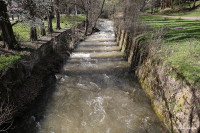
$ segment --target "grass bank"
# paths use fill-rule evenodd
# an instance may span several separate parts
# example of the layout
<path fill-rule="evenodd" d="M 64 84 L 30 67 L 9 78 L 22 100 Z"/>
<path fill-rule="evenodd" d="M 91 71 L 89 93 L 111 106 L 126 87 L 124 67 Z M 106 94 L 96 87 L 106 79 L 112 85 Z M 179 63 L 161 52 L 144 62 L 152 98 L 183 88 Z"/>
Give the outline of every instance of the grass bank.
<path fill-rule="evenodd" d="M 20 22 L 13 26 L 13 29 L 15 34 L 18 41 L 22 42 L 26 42 L 30 41 L 29 35 L 30 31 L 29 24 L 26 22 Z M 4 50 L 1 51 L 1 48 L 0 50 L 0 71 L 11 65 L 12 65 L 17 62 L 17 61 L 23 57 L 23 54 L 16 54 L 16 53 L 13 55 L 8 53 L 10 53 L 8 50 L 7 52 Z M 65 17 L 63 15 L 61 18 L 61 28 L 69 28 L 82 22 L 83 22 L 84 18 L 84 16 L 82 15 L 73 16 L 75 15 L 71 16 Z M 57 20 L 53 19 L 53 29 L 56 30 L 56 21 Z M 38 32 L 38 36 L 41 37 L 39 27 L 37 31 Z M 46 29 L 47 31 L 47 22 L 45 22 Z M 0 45 L 2 45 L 1 43 Z"/>
<path fill-rule="evenodd" d="M 17 39 L 19 41 L 25 42 L 26 41 L 30 41 L 30 37 L 29 36 L 30 32 L 29 23 L 25 22 L 20 22 L 13 26 L 13 29 Z M 79 15 L 73 16 L 75 15 L 71 15 L 66 17 L 65 16 L 61 16 L 61 28 L 69 28 L 80 23 L 84 20 L 84 16 L 83 15 Z M 56 22 L 55 17 L 52 22 L 53 24 L 53 29 L 56 30 Z M 38 32 L 38 36 L 41 37 L 39 27 L 36 29 L 38 29 L 37 32 Z M 45 26 L 47 31 L 47 23 L 48 25 L 47 21 L 45 21 Z"/>
<path fill-rule="evenodd" d="M 166 8 L 161 10 L 159 9 L 157 14 L 162 15 L 175 16 L 190 17 L 200 17 L 200 1 L 198 1 L 196 2 L 196 6 L 195 8 L 191 8 L 191 7 L 193 4 L 193 3 L 192 1 L 189 6 L 189 3 L 180 5 L 179 6 L 175 6 L 174 9 L 170 8 Z"/>
<path fill-rule="evenodd" d="M 164 26 L 168 29 L 164 35 L 159 45 L 161 46 L 161 50 L 157 52 L 158 57 L 166 61 L 180 74 L 189 82 L 199 87 L 200 87 L 200 25 L 200 21 L 185 20 L 181 19 L 165 18 L 157 16 L 144 16 L 143 15 L 142 20 L 146 22 L 150 25 L 155 28 L 160 28 Z M 153 34 L 155 33 L 150 33 Z"/>
<path fill-rule="evenodd" d="M 14 55 L 6 57 L 4 56 L 0 56 L 0 70 L 2 70 L 9 66 L 14 64 L 15 63 L 21 58 L 24 56 L 20 54 L 18 55 Z"/>

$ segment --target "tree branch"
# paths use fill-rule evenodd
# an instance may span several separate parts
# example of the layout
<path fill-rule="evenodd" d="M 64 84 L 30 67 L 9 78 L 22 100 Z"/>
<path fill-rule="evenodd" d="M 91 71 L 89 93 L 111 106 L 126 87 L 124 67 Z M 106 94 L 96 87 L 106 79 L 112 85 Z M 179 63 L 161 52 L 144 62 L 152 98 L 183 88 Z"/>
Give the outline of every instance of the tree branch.
<path fill-rule="evenodd" d="M 12 26 L 16 25 L 18 23 L 22 21 L 16 20 L 18 21 L 14 21 L 16 22 L 12 24 Z"/>

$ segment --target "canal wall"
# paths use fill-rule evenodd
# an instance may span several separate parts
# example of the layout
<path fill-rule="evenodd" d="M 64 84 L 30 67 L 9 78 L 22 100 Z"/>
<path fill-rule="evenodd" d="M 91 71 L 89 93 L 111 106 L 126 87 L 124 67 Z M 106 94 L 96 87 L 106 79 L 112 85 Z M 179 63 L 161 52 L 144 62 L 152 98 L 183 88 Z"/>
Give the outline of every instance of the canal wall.
<path fill-rule="evenodd" d="M 43 89 L 55 83 L 56 79 L 55 74 L 59 72 L 60 68 L 64 62 L 64 61 L 69 55 L 71 51 L 82 38 L 80 38 L 81 34 L 80 29 L 85 25 L 81 24 L 71 28 L 58 30 L 51 34 L 47 36 L 40 39 L 39 41 L 27 44 L 25 45 L 33 45 L 36 49 L 29 55 L 24 57 L 15 64 L 5 69 L 0 72 L 0 106 L 1 104 L 0 113 L 0 127 L 5 122 L 10 122 L 15 115 L 17 116 L 25 110 L 29 104 L 31 104 L 38 96 Z"/>
<path fill-rule="evenodd" d="M 118 45 L 121 47 L 121 51 L 125 53 L 126 58 L 130 64 L 132 69 L 137 77 L 139 81 L 147 96 L 150 98 L 152 106 L 157 115 L 165 124 L 170 132 L 181 133 L 196 133 L 200 132 L 200 89 L 190 84 L 173 68 L 166 62 L 160 59 L 155 57 L 154 53 L 150 50 L 148 42 L 144 41 L 145 37 L 141 35 L 133 38 L 130 37 L 131 34 L 120 28 L 117 28 L 116 34 L 117 40 Z"/>

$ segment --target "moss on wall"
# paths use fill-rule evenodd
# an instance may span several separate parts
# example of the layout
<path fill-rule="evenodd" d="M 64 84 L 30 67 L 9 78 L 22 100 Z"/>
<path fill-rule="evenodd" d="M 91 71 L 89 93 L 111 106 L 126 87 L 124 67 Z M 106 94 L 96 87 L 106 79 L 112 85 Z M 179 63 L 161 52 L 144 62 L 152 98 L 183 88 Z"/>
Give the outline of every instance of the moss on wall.
<path fill-rule="evenodd" d="M 152 52 L 151 47 L 148 46 L 149 41 L 145 41 L 145 35 L 141 35 L 134 38 L 129 48 L 124 51 L 130 50 L 129 51 L 127 56 L 133 70 L 146 94 L 151 100 L 152 106 L 157 115 L 165 124 L 171 132 L 198 133 L 200 130 L 200 122 L 199 113 L 200 111 L 198 105 L 200 105 L 200 94 L 199 89 L 193 86 L 172 67 L 166 62 L 168 61 L 163 60 L 162 55 L 158 54 L 157 56 Z M 118 33 L 123 34 L 118 40 L 125 42 L 124 32 L 118 32 Z M 126 46 L 127 44 L 122 43 Z"/>

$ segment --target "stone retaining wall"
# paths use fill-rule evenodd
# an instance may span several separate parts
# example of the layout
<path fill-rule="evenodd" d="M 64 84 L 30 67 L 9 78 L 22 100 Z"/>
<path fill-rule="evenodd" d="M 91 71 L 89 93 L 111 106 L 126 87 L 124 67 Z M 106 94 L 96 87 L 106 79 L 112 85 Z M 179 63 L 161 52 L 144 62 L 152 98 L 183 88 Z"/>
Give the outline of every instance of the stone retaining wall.
<path fill-rule="evenodd" d="M 148 47 L 148 42 L 145 42 L 143 36 L 138 36 L 134 38 L 130 38 L 130 33 L 118 28 L 116 35 L 118 44 L 121 48 L 125 55 L 140 83 L 146 94 L 150 99 L 154 110 L 158 116 L 166 125 L 170 132 L 181 133 L 196 133 L 200 132 L 200 88 L 193 86 L 186 81 L 179 78 L 181 76 L 177 72 L 164 61 L 158 60 L 160 59 L 155 59 L 153 55 L 149 52 Z"/>
<path fill-rule="evenodd" d="M 24 57 L 15 64 L 1 71 L 0 72 L 0 104 L 5 103 L 3 109 L 9 107 L 10 112 L 1 109 L 0 116 L 7 115 L 6 117 L 0 120 L 1 121 L 5 121 L 11 119 L 15 115 L 26 108 L 26 106 L 32 102 L 48 84 L 52 84 L 55 80 L 55 73 L 59 72 L 61 66 L 64 61 L 63 55 L 65 55 L 65 59 L 69 53 L 69 49 L 73 49 L 75 46 L 80 40 L 78 33 L 79 28 L 83 27 L 83 23 L 79 25 L 71 28 L 58 30 L 51 34 L 47 36 L 40 39 L 39 41 L 27 44 L 28 45 L 33 45 L 36 49 L 28 56 Z"/>

